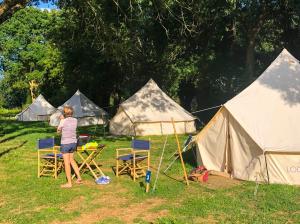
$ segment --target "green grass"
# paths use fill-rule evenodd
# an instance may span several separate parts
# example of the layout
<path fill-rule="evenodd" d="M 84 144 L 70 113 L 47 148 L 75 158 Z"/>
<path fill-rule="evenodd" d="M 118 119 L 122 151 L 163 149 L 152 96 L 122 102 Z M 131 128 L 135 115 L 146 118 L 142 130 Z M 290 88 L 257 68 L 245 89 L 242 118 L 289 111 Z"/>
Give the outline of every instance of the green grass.
<path fill-rule="evenodd" d="M 112 181 L 109 185 L 101 186 L 95 184 L 93 178 L 87 174 L 83 176 L 85 184 L 68 189 L 60 189 L 60 184 L 65 183 L 65 176 L 62 172 L 57 180 L 47 177 L 37 178 L 37 168 L 36 139 L 53 136 L 59 140 L 54 128 L 43 122 L 18 122 L 6 119 L 0 121 L 0 127 L 5 134 L 0 139 L 0 223 L 58 223 L 62 222 L 77 223 L 149 223 L 150 219 L 154 223 L 172 224 L 177 223 L 299 223 L 300 217 L 300 188 L 295 186 L 279 185 L 260 185 L 258 191 L 257 198 L 253 194 L 256 184 L 252 182 L 244 182 L 230 187 L 213 189 L 197 183 L 192 183 L 188 188 L 183 181 L 183 174 L 178 160 L 169 172 L 167 176 L 160 174 L 156 191 L 145 194 L 143 178 L 134 183 L 127 175 L 116 178 L 111 168 L 115 163 L 115 148 L 130 146 L 130 137 L 117 138 L 109 136 L 104 137 L 102 128 L 97 129 L 96 140 L 107 145 L 99 159 L 105 174 L 111 177 Z M 152 185 L 155 177 L 161 151 L 165 138 L 161 136 L 152 136 L 151 140 L 153 148 L 151 152 L 152 176 Z M 176 149 L 175 138 L 170 136 L 166 149 L 162 169 L 167 166 L 167 159 Z M 188 171 L 194 166 L 193 156 L 185 155 Z M 94 132 L 94 127 L 79 129 L 80 133 Z M 180 140 L 182 143 L 186 136 L 180 136 Z"/>
<path fill-rule="evenodd" d="M 6 118 L 13 117 L 22 111 L 21 110 L 20 108 L 11 109 L 9 109 L 1 108 L 0 106 L 0 118 L 2 117 Z"/>

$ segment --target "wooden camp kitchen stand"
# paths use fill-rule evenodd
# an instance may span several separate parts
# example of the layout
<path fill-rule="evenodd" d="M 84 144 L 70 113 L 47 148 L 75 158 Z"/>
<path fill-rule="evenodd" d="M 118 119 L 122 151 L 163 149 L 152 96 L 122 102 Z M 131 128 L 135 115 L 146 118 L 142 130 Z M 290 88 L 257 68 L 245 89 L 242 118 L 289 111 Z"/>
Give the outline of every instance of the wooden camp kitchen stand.
<path fill-rule="evenodd" d="M 179 141 L 176 131 L 175 122 L 174 124 L 174 120 L 175 119 L 171 118 L 172 123 L 175 137 L 176 139 L 178 151 L 178 154 L 180 158 L 182 167 L 184 172 L 184 177 L 187 185 L 189 185 L 188 177 L 186 171 L 185 165 L 183 159 L 181 151 L 181 147 Z"/>
<path fill-rule="evenodd" d="M 85 168 L 88 168 L 96 180 L 99 176 L 100 173 L 102 177 L 104 174 L 97 163 L 96 163 L 95 159 L 105 146 L 104 145 L 100 145 L 100 148 L 88 148 L 84 149 L 83 147 L 78 147 L 77 150 L 77 154 L 80 158 L 82 162 L 80 166 L 79 167 L 79 172 L 85 172 Z M 93 169 L 91 166 L 91 165 L 96 167 Z M 72 177 L 72 179 L 75 177 L 75 173 Z M 97 175 L 98 172 L 98 177 Z"/>

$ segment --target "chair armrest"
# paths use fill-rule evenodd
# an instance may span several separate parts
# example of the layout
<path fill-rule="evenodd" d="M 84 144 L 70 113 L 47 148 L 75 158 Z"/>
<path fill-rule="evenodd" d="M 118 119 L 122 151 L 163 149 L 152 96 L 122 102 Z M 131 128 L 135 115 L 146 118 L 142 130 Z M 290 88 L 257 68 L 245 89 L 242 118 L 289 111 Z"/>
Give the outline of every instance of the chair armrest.
<path fill-rule="evenodd" d="M 118 148 L 115 150 L 120 151 L 132 150 L 132 148 Z"/>
<path fill-rule="evenodd" d="M 117 160 L 120 156 L 124 156 L 132 154 L 132 148 L 117 148 L 116 151 L 116 158 Z"/>
<path fill-rule="evenodd" d="M 60 152 L 58 150 L 52 149 L 40 149 L 37 151 L 42 152 Z"/>
<path fill-rule="evenodd" d="M 60 153 L 60 148 L 62 147 L 58 146 L 54 146 L 54 151 L 53 149 L 54 153 Z"/>
<path fill-rule="evenodd" d="M 151 151 L 149 150 L 135 150 L 131 151 L 135 154 L 138 153 L 148 153 Z"/>

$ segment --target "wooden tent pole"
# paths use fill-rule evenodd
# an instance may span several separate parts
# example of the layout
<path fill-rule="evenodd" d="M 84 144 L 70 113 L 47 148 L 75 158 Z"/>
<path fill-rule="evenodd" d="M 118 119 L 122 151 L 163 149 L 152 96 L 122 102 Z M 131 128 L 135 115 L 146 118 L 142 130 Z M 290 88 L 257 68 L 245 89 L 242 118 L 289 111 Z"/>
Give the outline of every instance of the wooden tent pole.
<path fill-rule="evenodd" d="M 266 155 L 266 151 L 263 152 L 263 153 L 265 160 L 266 168 L 267 174 L 268 184 L 270 184 L 270 180 L 269 176 L 268 167 Z"/>
<path fill-rule="evenodd" d="M 178 137 L 176 131 L 175 124 L 173 118 L 172 119 L 171 118 L 172 122 L 174 133 L 176 140 L 177 144 L 178 152 L 181 162 L 184 173 L 185 181 L 186 179 L 186 184 L 189 185 L 189 183 L 186 170 L 182 155 L 181 150 L 181 149 Z"/>

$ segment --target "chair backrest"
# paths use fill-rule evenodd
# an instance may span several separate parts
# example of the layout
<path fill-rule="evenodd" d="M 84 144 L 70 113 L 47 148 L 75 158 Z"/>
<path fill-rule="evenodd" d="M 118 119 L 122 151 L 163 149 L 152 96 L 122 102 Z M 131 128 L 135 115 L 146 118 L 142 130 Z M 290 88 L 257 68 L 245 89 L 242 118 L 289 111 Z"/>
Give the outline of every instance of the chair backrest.
<path fill-rule="evenodd" d="M 45 139 L 38 139 L 37 146 L 38 150 L 42 149 L 46 149 L 53 148 L 55 146 L 55 142 L 54 138 L 49 138 Z"/>
<path fill-rule="evenodd" d="M 150 141 L 144 140 L 139 140 L 133 139 L 131 143 L 131 147 L 135 150 L 150 150 Z"/>

